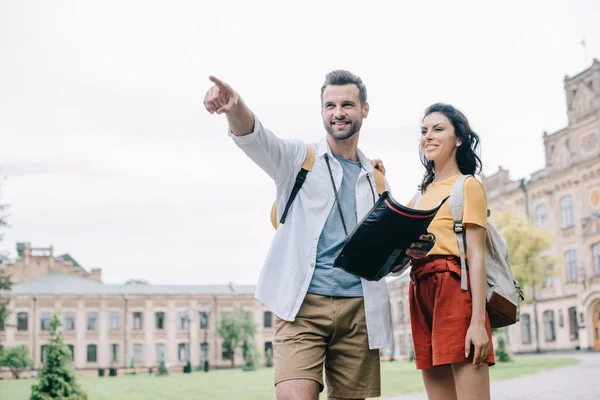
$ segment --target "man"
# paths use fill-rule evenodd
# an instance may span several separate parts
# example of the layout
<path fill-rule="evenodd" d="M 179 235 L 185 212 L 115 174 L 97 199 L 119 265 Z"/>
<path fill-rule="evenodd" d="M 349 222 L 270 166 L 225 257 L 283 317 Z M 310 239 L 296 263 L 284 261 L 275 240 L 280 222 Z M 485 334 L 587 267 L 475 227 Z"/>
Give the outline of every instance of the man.
<path fill-rule="evenodd" d="M 322 117 L 327 136 L 315 145 L 315 162 L 287 215 L 286 221 L 279 226 L 261 273 L 256 295 L 276 316 L 274 345 L 276 395 L 279 400 L 295 399 L 315 400 L 323 389 L 323 363 L 330 399 L 355 399 L 380 396 L 380 378 L 379 349 L 392 345 L 392 323 L 389 298 L 385 280 L 367 281 L 332 266 L 347 236 L 374 204 L 375 194 L 373 168 L 367 158 L 357 149 L 363 120 L 369 113 L 366 88 L 360 78 L 347 71 L 337 70 L 328 74 L 321 89 Z M 264 128 L 237 93 L 227 84 L 211 75 L 210 79 L 215 85 L 205 94 L 204 105 L 210 113 L 225 114 L 229 123 L 230 135 L 238 146 L 275 181 L 277 209 L 280 217 L 307 152 L 306 144 L 300 141 L 283 140 Z M 424 257 L 426 253 L 414 245 L 406 254 L 416 258 Z M 424 240 L 433 240 L 425 235 Z"/>

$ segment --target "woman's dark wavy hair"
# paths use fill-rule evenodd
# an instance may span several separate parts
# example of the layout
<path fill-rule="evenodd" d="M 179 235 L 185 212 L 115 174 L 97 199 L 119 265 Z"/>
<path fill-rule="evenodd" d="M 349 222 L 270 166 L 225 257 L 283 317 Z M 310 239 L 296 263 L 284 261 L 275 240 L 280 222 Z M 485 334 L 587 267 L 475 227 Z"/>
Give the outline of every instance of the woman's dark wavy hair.
<path fill-rule="evenodd" d="M 455 137 L 462 142 L 456 152 L 456 159 L 458 167 L 462 174 L 469 175 L 480 174 L 482 167 L 482 163 L 480 157 L 478 156 L 480 139 L 478 135 L 470 126 L 467 118 L 462 112 L 451 105 L 442 103 L 437 103 L 428 107 L 425 112 L 423 119 L 433 113 L 440 113 L 446 116 L 454 128 Z M 428 161 L 421 147 L 419 145 L 419 153 L 421 161 L 426 169 L 421 185 L 419 189 L 423 194 L 430 183 L 434 182 L 435 177 L 435 166 L 433 161 Z"/>

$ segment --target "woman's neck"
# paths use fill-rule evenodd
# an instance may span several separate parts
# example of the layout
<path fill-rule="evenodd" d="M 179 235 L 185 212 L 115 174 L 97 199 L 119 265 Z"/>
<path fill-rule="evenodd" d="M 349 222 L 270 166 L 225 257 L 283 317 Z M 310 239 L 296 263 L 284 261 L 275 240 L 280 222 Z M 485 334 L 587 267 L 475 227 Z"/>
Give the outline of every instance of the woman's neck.
<path fill-rule="evenodd" d="M 444 163 L 435 162 L 435 177 L 434 182 L 439 182 L 444 181 L 453 176 L 462 174 L 454 158 L 451 159 Z"/>

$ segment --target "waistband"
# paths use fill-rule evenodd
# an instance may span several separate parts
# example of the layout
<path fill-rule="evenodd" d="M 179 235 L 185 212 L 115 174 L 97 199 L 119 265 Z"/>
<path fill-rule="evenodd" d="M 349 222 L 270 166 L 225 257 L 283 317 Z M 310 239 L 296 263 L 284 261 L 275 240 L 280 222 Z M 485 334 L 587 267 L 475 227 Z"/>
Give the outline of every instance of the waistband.
<path fill-rule="evenodd" d="M 425 277 L 435 273 L 447 272 L 448 271 L 454 272 L 460 276 L 461 274 L 461 270 L 460 259 L 455 256 L 434 255 L 432 256 L 428 256 L 424 258 L 411 260 L 411 280 L 414 282 L 422 279 Z"/>

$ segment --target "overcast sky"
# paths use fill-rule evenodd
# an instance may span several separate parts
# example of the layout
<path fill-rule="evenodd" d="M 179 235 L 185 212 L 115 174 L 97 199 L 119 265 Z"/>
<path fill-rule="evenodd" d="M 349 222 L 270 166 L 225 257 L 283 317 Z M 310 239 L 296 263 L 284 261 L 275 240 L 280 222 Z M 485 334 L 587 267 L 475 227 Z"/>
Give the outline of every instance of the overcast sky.
<path fill-rule="evenodd" d="M 266 126 L 281 136 L 316 141 L 325 134 L 320 117 L 319 90 L 327 71 L 344 67 L 361 76 L 368 88 L 371 113 L 363 125 L 360 148 L 369 156 L 385 160 L 395 199 L 409 201 L 423 173 L 417 155 L 420 118 L 426 106 L 441 100 L 462 108 L 481 137 L 485 173 L 494 173 L 499 165 L 509 169 L 513 178 L 524 177 L 543 167 L 542 131 L 553 132 L 567 125 L 563 79 L 590 66 L 593 57 L 600 58 L 600 2 L 592 0 L 548 1 L 435 1 L 423 2 L 335 1 L 213 1 L 0 1 L 0 171 L 6 177 L 0 201 L 11 203 L 10 227 L 0 248 L 15 256 L 15 242 L 26 241 L 37 247 L 54 246 L 56 254 L 68 252 L 86 268 L 102 267 L 105 282 L 122 282 L 130 278 L 144 278 L 153 283 L 255 283 L 274 231 L 267 217 L 276 191 L 268 176 L 251 163 L 226 135 L 226 118 L 204 112 L 201 100 L 209 86 L 208 75 L 213 74 L 233 85 Z M 581 40 L 584 35 L 587 45 L 587 64 Z"/>

